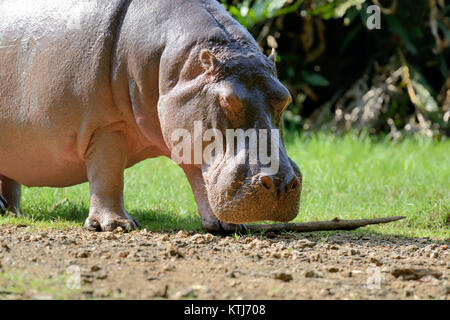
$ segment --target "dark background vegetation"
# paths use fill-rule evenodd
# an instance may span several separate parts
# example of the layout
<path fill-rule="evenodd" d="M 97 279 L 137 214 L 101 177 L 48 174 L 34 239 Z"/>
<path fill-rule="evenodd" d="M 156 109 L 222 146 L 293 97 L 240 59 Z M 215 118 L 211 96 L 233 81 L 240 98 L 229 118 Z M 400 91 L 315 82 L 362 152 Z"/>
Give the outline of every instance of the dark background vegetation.
<path fill-rule="evenodd" d="M 250 31 L 264 51 L 269 54 L 272 48 L 276 48 L 279 77 L 292 93 L 293 103 L 285 114 L 285 128 L 296 131 L 325 130 L 334 132 L 359 131 L 387 135 L 393 139 L 412 134 L 440 137 L 449 136 L 450 98 L 450 4 L 444 0 L 271 0 L 220 0 L 226 9 L 243 25 Z M 377 5 L 381 13 L 381 29 L 368 30 L 366 23 L 372 12 L 367 10 L 370 5 Z"/>

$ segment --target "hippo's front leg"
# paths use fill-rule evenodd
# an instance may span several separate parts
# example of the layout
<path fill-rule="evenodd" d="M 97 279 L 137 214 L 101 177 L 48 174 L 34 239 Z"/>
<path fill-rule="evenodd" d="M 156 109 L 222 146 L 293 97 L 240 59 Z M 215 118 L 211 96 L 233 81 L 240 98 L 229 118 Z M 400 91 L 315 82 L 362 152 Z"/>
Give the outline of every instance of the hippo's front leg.
<path fill-rule="evenodd" d="M 246 229 L 245 225 L 239 225 L 222 222 L 217 219 L 213 213 L 209 203 L 206 191 L 205 185 L 202 174 L 201 169 L 194 166 L 184 165 L 181 166 L 185 173 L 191 186 L 198 209 L 200 215 L 202 219 L 202 225 L 205 230 L 212 233 L 223 233 L 240 232 L 244 232 Z"/>
<path fill-rule="evenodd" d="M 129 230 L 134 230 L 140 225 L 128 215 L 124 208 L 123 197 L 123 183 L 124 171 L 127 160 L 127 146 L 124 134 L 118 127 L 113 125 L 96 131 L 92 138 L 86 154 L 86 160 L 87 172 L 90 189 L 90 203 L 89 216 L 85 222 L 85 227 L 90 230 L 105 231 L 111 231 L 119 227 Z"/>

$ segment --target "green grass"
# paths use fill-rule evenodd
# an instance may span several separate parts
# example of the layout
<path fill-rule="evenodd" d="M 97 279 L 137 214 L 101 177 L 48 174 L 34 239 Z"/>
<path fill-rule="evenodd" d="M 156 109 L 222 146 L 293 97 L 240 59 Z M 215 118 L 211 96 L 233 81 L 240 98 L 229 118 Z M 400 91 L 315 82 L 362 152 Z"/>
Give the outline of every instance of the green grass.
<path fill-rule="evenodd" d="M 76 289 L 72 290 L 66 287 L 67 275 L 61 274 L 55 277 L 41 277 L 27 273 L 26 271 L 20 270 L 14 270 L 16 271 L 5 273 L 0 271 L 0 298 L 4 298 L 13 295 L 15 299 L 19 298 L 50 299 L 74 299 L 81 291 Z"/>
<path fill-rule="evenodd" d="M 307 137 L 290 136 L 287 142 L 288 153 L 301 169 L 304 177 L 301 207 L 296 221 L 328 220 L 337 217 L 344 219 L 379 217 L 394 215 L 406 215 L 407 219 L 389 224 L 364 228 L 361 231 L 417 237 L 427 237 L 444 240 L 450 238 L 449 224 L 450 212 L 450 140 L 438 142 L 426 139 L 411 138 L 398 142 L 370 138 L 366 136 L 347 135 L 343 137 L 320 134 Z M 146 228 L 153 230 L 192 229 L 201 230 L 201 224 L 190 187 L 181 169 L 168 159 L 160 158 L 145 161 L 126 171 L 125 192 L 126 209 Z M 31 224 L 40 227 L 63 228 L 73 226 L 81 226 L 88 213 L 89 192 L 87 183 L 73 187 L 60 189 L 44 188 L 23 188 L 22 211 L 26 213 L 21 218 L 9 217 L 1 218 L 0 223 Z"/>

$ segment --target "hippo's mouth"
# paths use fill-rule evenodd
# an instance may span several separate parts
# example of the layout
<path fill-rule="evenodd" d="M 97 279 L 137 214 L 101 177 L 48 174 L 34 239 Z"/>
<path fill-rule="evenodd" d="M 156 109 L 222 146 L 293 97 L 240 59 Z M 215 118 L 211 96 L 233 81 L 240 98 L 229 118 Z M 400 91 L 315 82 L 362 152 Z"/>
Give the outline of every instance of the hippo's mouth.
<path fill-rule="evenodd" d="M 231 223 L 246 223 L 267 220 L 285 222 L 294 219 L 297 215 L 299 209 L 301 186 L 294 192 L 285 192 L 284 190 L 277 192 L 273 191 L 261 186 L 261 178 L 263 175 L 258 168 L 242 165 L 237 166 L 231 161 L 223 159 L 219 159 L 210 167 L 204 171 L 204 177 L 209 203 L 214 214 L 220 221 Z"/>
<path fill-rule="evenodd" d="M 258 187 L 253 184 L 244 186 L 235 192 L 231 196 L 229 191 L 222 192 L 207 186 L 208 194 L 208 198 L 212 209 L 215 216 L 221 221 L 229 223 L 246 223 L 267 220 L 285 222 L 292 220 L 296 217 L 299 209 L 299 196 L 294 195 L 292 196 L 282 195 L 278 198 L 274 197 L 269 191 Z"/>

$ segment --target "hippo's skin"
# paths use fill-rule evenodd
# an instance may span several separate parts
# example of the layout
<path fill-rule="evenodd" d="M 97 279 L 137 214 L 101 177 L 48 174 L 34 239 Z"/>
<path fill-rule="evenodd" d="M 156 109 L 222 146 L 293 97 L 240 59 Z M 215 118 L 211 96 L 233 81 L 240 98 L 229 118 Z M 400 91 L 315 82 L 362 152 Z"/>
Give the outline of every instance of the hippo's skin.
<path fill-rule="evenodd" d="M 290 102 L 289 92 L 277 79 L 273 57 L 264 56 L 249 33 L 240 25 L 215 0 L 0 0 L 0 192 L 8 202 L 11 209 L 19 208 L 21 184 L 32 186 L 66 187 L 88 181 L 90 186 L 90 210 L 85 226 L 93 230 L 111 230 L 119 226 L 134 230 L 139 224 L 124 211 L 123 196 L 123 170 L 147 158 L 170 156 L 173 145 L 171 134 L 177 127 L 193 131 L 193 121 L 201 120 L 204 128 L 240 128 L 273 129 L 279 127 L 281 114 Z M 219 155 L 214 163 L 197 165 L 181 164 L 191 185 L 204 227 L 210 231 L 232 230 L 239 223 L 261 220 L 289 221 L 297 215 L 300 200 L 301 176 L 299 169 L 287 156 L 282 142 L 280 148 L 280 170 L 276 175 L 264 176 L 259 165 L 235 165 Z"/>

